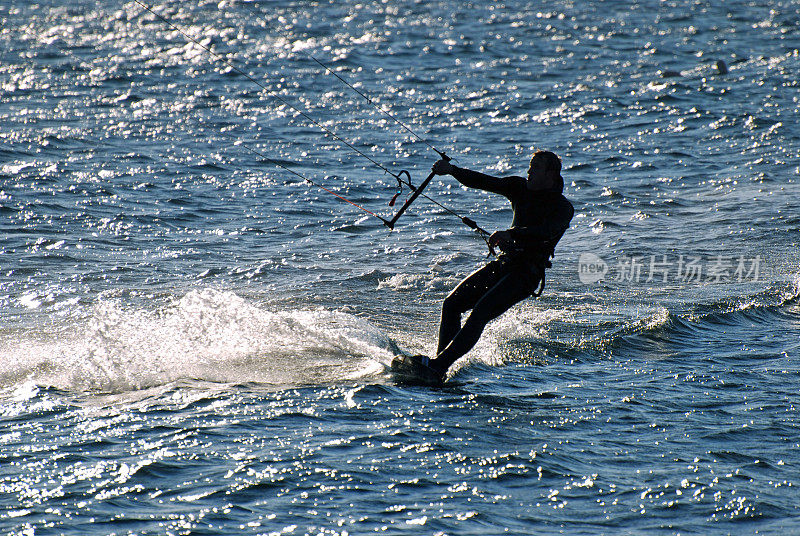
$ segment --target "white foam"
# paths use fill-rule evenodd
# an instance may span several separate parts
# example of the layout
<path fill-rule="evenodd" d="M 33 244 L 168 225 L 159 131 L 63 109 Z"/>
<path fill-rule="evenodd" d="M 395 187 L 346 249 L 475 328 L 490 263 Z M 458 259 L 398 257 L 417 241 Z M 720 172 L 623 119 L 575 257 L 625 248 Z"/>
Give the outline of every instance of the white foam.
<path fill-rule="evenodd" d="M 170 305 L 153 310 L 129 307 L 116 300 L 106 300 L 95 305 L 87 321 L 65 327 L 60 332 L 25 340 L 0 340 L 0 347 L 5 357 L 0 373 L 0 386 L 6 388 L 28 382 L 73 391 L 121 392 L 167 384 L 181 380 L 194 380 L 228 383 L 252 382 L 285 385 L 311 384 L 349 379 L 378 372 L 394 353 L 394 344 L 387 335 L 367 321 L 346 313 L 321 309 L 269 310 L 229 292 L 201 290 L 190 292 Z"/>
<path fill-rule="evenodd" d="M 397 291 L 422 290 L 427 291 L 447 291 L 453 287 L 455 279 L 453 278 L 437 276 L 434 272 L 429 273 L 413 274 L 400 273 L 381 280 L 378 285 L 378 289 L 389 289 Z"/>
<path fill-rule="evenodd" d="M 797 272 L 792 278 L 790 285 L 790 289 L 782 297 L 784 302 L 793 300 L 800 296 L 800 272 Z"/>

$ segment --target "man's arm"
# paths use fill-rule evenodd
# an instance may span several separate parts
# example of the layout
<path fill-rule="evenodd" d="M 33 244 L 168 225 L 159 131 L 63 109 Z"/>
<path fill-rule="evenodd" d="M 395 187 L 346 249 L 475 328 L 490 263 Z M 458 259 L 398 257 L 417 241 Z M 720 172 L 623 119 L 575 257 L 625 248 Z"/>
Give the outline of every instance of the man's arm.
<path fill-rule="evenodd" d="M 521 185 L 524 186 L 524 179 L 517 177 L 508 177 L 500 178 L 467 169 L 457 167 L 443 160 L 439 160 L 432 168 L 433 172 L 439 175 L 450 174 L 459 182 L 463 185 L 472 188 L 479 189 L 504 196 L 510 199 L 513 195 L 514 190 Z M 523 181 L 522 185 L 519 181 Z"/>
<path fill-rule="evenodd" d="M 498 194 L 510 199 L 513 195 L 514 189 L 519 186 L 519 177 L 505 177 L 501 178 L 495 177 L 482 173 L 453 166 L 452 176 L 462 184 L 470 188 L 474 188 Z"/>

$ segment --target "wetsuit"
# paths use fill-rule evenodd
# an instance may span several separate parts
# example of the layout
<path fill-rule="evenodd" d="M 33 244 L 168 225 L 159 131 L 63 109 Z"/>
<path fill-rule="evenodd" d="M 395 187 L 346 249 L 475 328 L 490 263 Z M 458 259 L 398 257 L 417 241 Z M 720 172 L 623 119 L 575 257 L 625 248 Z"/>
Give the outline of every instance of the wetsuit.
<path fill-rule="evenodd" d="M 442 373 L 476 344 L 486 324 L 522 300 L 536 293 L 556 244 L 568 227 L 574 213 L 573 205 L 557 190 L 528 190 L 527 179 L 517 176 L 499 178 L 453 166 L 451 174 L 463 185 L 503 195 L 511 201 L 513 210 L 512 227 L 508 230 L 513 244 L 502 248 L 502 253 L 494 260 L 472 274 L 459 284 L 443 302 L 437 357 L 429 362 L 431 366 Z M 465 323 L 461 326 L 461 315 L 471 309 L 471 313 Z"/>

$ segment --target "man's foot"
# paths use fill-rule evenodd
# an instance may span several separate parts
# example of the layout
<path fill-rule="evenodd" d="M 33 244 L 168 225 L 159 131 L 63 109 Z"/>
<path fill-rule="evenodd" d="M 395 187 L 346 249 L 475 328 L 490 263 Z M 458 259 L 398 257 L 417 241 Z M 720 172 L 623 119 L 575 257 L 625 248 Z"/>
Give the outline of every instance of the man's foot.
<path fill-rule="evenodd" d="M 398 355 L 393 360 L 391 364 L 391 370 L 399 380 L 409 383 L 415 383 L 427 385 L 438 385 L 444 383 L 444 375 L 430 365 L 430 360 L 427 356 L 421 355 L 408 356 L 406 355 Z"/>

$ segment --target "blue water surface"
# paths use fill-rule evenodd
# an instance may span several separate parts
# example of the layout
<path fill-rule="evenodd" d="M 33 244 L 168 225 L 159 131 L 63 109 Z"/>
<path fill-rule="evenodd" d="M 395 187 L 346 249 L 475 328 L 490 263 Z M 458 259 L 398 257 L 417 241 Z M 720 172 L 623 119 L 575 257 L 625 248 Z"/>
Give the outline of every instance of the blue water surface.
<path fill-rule="evenodd" d="M 720 2 L 662 1 L 359 2 L 3 0 L 0 4 L 0 532 L 16 535 L 197 534 L 798 534 L 800 331 L 800 139 L 799 135 L 800 5 L 789 0 Z M 437 177 L 391 232 L 384 224 L 401 169 L 418 185 L 442 150 L 458 165 L 497 175 L 523 175 L 535 148 L 561 155 L 567 195 L 577 212 L 559 246 L 544 295 L 516 306 L 495 322 L 439 389 L 397 384 L 386 369 L 395 352 L 433 353 L 441 301 L 461 279 L 487 261 L 486 244 L 451 213 L 472 218 L 490 232 L 510 226 L 511 210 L 504 199 L 463 188 L 451 177 Z"/>

